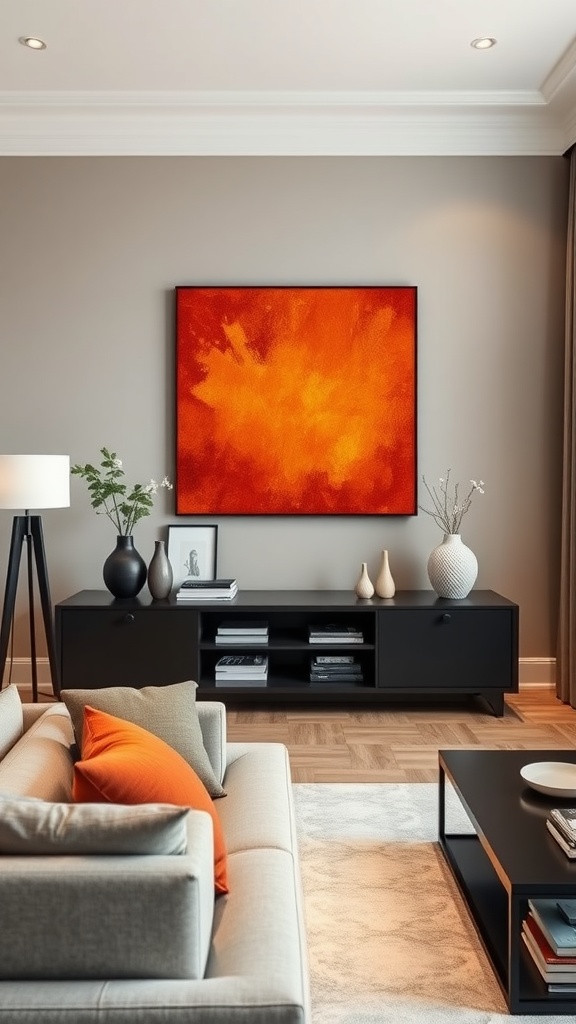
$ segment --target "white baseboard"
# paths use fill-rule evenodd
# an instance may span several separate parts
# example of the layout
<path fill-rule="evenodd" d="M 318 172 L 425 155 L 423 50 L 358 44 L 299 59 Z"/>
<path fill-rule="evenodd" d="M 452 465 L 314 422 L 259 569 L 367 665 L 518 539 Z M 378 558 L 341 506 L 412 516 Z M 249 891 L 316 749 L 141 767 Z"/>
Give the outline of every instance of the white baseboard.
<path fill-rule="evenodd" d="M 522 690 L 533 687 L 544 687 L 553 688 L 555 684 L 555 658 L 520 658 L 519 663 L 519 685 Z M 31 664 L 29 658 L 15 658 L 12 667 L 11 681 L 26 688 L 31 686 Z M 51 690 L 51 678 L 48 658 L 37 658 L 38 685 L 42 688 Z M 7 664 L 3 685 L 7 686 L 9 679 L 9 667 Z"/>
<path fill-rule="evenodd" d="M 3 682 L 3 686 L 7 686 L 9 682 L 15 683 L 16 685 L 30 688 L 32 683 L 31 658 L 14 658 L 12 664 L 12 670 L 10 673 L 10 663 L 7 661 Z M 50 669 L 48 657 L 37 658 L 37 670 L 38 686 L 51 692 L 52 686 Z"/>
<path fill-rule="evenodd" d="M 521 658 L 519 661 L 519 685 L 520 689 L 527 689 L 533 687 L 544 687 L 555 688 L 556 666 L 556 658 Z"/>

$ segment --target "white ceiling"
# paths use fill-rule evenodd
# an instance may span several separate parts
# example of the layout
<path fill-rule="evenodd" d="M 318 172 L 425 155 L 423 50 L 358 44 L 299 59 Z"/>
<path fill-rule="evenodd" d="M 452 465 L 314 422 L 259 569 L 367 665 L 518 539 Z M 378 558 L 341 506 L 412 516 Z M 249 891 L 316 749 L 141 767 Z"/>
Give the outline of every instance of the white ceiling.
<path fill-rule="evenodd" d="M 446 153 L 558 154 L 576 141 L 576 0 L 0 0 L 0 154 L 67 153 L 391 154 Z M 478 51 L 470 46 L 471 39 L 489 34 L 499 43 L 492 50 Z M 48 48 L 38 52 L 19 45 L 19 36 L 40 36 Z"/>

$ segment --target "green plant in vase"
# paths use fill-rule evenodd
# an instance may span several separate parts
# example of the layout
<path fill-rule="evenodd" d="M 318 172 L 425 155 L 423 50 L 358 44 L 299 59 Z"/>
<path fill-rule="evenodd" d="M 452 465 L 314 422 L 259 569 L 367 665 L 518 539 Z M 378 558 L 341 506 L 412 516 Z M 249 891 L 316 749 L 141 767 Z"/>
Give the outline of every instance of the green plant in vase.
<path fill-rule="evenodd" d="M 99 467 L 89 463 L 82 465 L 76 464 L 71 467 L 71 473 L 87 481 L 91 504 L 97 515 L 104 515 L 111 521 L 117 531 L 117 545 L 104 564 L 103 575 L 107 587 L 115 597 L 124 598 L 137 596 L 146 581 L 146 564 L 133 546 L 133 529 L 140 520 L 150 515 L 154 504 L 154 498 L 160 488 L 172 489 L 172 485 L 166 475 L 159 485 L 153 478 L 148 484 L 127 485 L 122 461 L 115 453 L 104 447 L 100 449 L 102 458 Z"/>

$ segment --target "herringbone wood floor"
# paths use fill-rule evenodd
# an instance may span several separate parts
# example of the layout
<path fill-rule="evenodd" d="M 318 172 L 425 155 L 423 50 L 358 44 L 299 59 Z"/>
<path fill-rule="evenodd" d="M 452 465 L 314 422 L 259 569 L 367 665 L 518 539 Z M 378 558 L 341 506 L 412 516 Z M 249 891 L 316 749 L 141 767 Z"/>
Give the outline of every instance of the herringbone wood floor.
<path fill-rule="evenodd" d="M 320 707 L 272 709 L 229 707 L 227 714 L 228 739 L 232 741 L 280 741 L 289 749 L 293 782 L 431 782 L 437 779 L 437 752 L 439 748 L 474 747 L 489 749 L 562 749 L 576 747 L 576 710 L 558 701 L 552 689 L 535 687 L 506 697 L 505 715 L 499 718 L 487 713 L 482 703 L 425 704 L 421 701 L 371 710 Z M 54 698 L 42 691 L 39 698 L 46 702 Z M 30 700 L 30 694 L 22 689 L 22 698 Z"/>
<path fill-rule="evenodd" d="M 505 715 L 499 719 L 488 713 L 480 702 L 445 705 L 404 704 L 370 711 L 322 708 L 310 709 L 259 710 L 229 709 L 227 715 L 228 740 L 236 741 L 281 741 L 289 748 L 293 782 L 431 782 L 437 780 L 437 753 L 439 748 L 470 747 L 490 749 L 563 749 L 576 747 L 576 710 L 560 702 L 549 688 L 532 688 L 506 698 Z"/>

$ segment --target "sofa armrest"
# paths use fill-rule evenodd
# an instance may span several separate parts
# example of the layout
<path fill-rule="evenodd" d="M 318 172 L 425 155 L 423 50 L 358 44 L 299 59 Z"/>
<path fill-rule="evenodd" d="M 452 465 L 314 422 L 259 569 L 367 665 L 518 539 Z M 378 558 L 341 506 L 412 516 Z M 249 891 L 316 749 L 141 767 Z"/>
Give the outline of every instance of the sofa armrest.
<path fill-rule="evenodd" d="M 226 708 L 222 702 L 210 701 L 197 701 L 196 704 L 204 745 L 216 777 L 222 784 L 226 768 L 227 749 L 226 744 L 227 740 L 226 727 Z"/>
<path fill-rule="evenodd" d="M 38 703 L 22 703 L 23 721 L 23 731 L 25 732 L 46 712 L 47 708 L 53 706 L 53 705 Z"/>
<path fill-rule="evenodd" d="M 188 849 L 186 855 L 154 856 L 0 856 L 0 980 L 72 979 L 169 978 L 202 979 L 210 946 L 214 907 L 213 835 L 211 817 L 201 810 L 188 812 Z"/>

